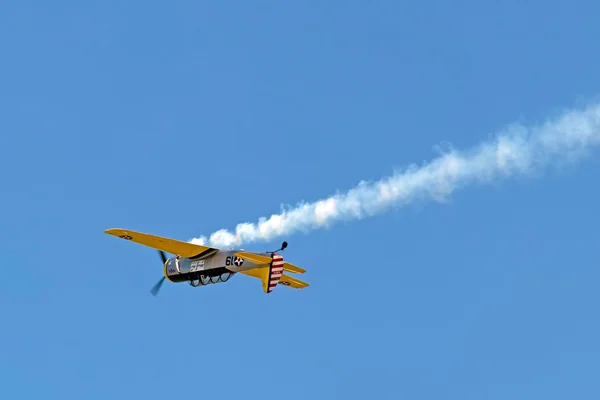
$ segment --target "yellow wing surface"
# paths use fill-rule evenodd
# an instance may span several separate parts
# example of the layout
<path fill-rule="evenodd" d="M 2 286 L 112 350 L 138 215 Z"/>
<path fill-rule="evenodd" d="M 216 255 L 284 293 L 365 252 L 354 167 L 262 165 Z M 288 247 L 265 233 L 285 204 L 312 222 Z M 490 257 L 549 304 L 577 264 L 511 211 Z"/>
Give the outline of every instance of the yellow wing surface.
<path fill-rule="evenodd" d="M 304 269 L 287 262 L 285 262 L 284 265 L 284 269 L 285 271 L 297 274 L 303 274 L 307 271 Z"/>
<path fill-rule="evenodd" d="M 253 262 L 253 263 L 268 266 L 272 260 L 271 258 L 265 255 L 256 254 L 249 252 L 241 251 L 235 253 L 235 256 L 243 258 Z M 302 274 L 306 272 L 306 270 L 285 261 L 283 265 L 284 270 L 291 273 Z"/>
<path fill-rule="evenodd" d="M 283 274 L 279 282 L 279 285 L 287 286 L 293 288 L 298 289 L 302 289 L 308 287 L 309 285 L 308 283 L 287 275 Z"/>
<path fill-rule="evenodd" d="M 213 248 L 172 239 L 118 228 L 105 230 L 105 233 L 129 241 L 147 246 L 151 248 L 187 258 L 191 258 L 197 256 L 206 254 L 209 252 L 218 250 Z"/>
<path fill-rule="evenodd" d="M 268 293 L 268 287 L 269 267 L 261 267 L 245 271 L 242 271 L 239 273 L 249 276 L 261 279 L 265 293 Z M 300 280 L 284 274 L 282 274 L 279 280 L 279 285 L 281 285 L 297 289 L 302 289 L 308 287 L 309 283 Z"/>
<path fill-rule="evenodd" d="M 234 254 L 234 256 L 239 257 L 252 262 L 259 265 L 269 266 L 272 260 L 271 257 L 264 255 L 257 254 L 250 252 L 243 251 L 239 251 Z"/>

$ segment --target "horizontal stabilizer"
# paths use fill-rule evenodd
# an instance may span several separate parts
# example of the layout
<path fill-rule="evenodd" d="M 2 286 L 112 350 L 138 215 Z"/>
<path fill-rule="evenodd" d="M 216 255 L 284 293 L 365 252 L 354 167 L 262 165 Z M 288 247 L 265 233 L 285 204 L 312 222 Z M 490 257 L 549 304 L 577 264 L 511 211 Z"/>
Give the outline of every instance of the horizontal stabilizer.
<path fill-rule="evenodd" d="M 288 272 L 299 274 L 303 274 L 307 271 L 306 270 L 302 268 L 287 262 L 285 262 L 284 265 L 284 270 Z"/>
<path fill-rule="evenodd" d="M 263 290 L 266 294 L 272 292 L 279 282 L 283 275 L 283 263 L 284 265 L 283 257 L 277 254 L 273 254 L 273 258 L 267 257 L 260 255 L 256 255 L 252 253 L 239 252 L 235 255 L 253 261 L 253 262 L 262 264 L 265 258 L 270 262 L 265 266 L 239 272 L 242 274 L 254 277 L 261 279 Z"/>
<path fill-rule="evenodd" d="M 287 275 L 283 274 L 279 282 L 279 285 L 281 285 L 297 289 L 302 289 L 308 287 L 309 285 L 308 283 L 292 277 Z"/>

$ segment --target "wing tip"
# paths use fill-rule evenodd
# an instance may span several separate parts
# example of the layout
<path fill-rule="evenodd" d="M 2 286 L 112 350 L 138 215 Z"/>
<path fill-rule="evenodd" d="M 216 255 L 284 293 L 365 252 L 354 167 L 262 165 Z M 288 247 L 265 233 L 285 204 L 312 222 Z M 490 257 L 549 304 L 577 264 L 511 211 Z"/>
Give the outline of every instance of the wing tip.
<path fill-rule="evenodd" d="M 110 228 L 103 231 L 105 232 L 103 233 L 115 236 L 120 234 L 124 234 L 128 232 L 128 231 L 122 228 Z"/>

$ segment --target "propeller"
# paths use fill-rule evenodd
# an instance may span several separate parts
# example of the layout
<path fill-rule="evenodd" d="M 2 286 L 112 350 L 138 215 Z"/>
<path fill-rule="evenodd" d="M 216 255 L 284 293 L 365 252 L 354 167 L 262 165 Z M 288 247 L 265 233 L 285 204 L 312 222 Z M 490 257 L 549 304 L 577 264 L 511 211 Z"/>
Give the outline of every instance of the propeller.
<path fill-rule="evenodd" d="M 150 291 L 151 294 L 156 297 L 162 286 L 166 278 L 163 276 L 152 288 Z M 159 250 L 159 254 L 162 260 L 163 265 L 163 267 L 166 262 L 167 258 L 164 252 Z"/>

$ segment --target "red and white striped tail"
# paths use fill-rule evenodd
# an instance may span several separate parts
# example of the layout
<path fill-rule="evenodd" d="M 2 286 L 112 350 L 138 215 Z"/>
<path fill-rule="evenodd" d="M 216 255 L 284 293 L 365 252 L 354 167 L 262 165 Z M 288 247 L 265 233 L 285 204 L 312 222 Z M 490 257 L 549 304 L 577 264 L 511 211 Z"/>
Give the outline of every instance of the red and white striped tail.
<path fill-rule="evenodd" d="M 268 279 L 269 284 L 267 293 L 272 292 L 279 282 L 284 270 L 284 261 L 283 257 L 277 254 L 273 254 L 272 259 L 270 266 L 269 277 L 269 281 Z"/>

